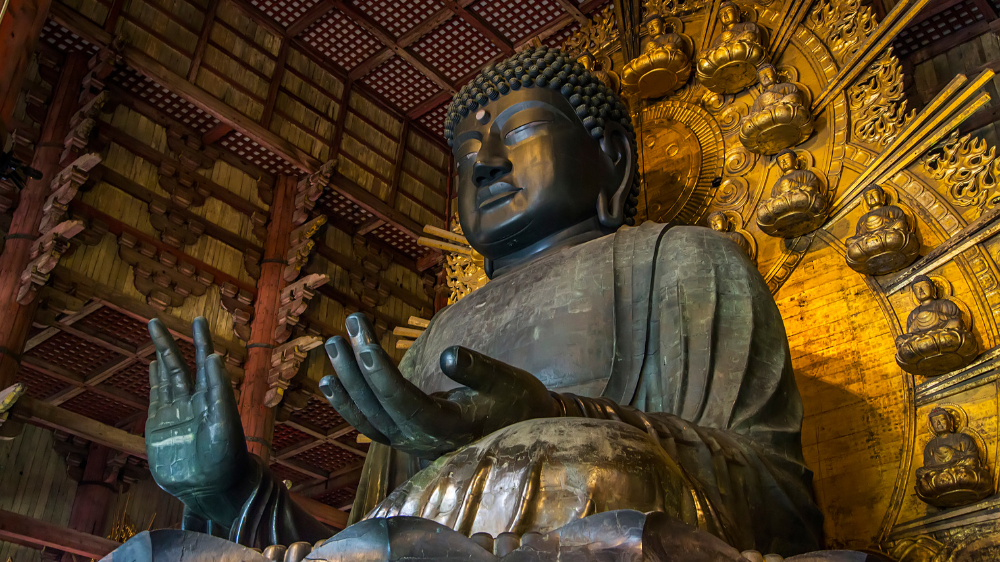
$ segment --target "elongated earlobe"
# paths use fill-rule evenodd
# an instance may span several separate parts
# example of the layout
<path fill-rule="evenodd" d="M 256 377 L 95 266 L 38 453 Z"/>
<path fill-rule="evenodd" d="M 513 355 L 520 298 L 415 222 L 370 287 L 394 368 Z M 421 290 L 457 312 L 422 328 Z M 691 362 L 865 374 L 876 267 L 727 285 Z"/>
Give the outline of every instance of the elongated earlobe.
<path fill-rule="evenodd" d="M 625 222 L 624 207 L 632 185 L 636 162 L 631 137 L 625 129 L 618 123 L 612 121 L 606 123 L 603 137 L 600 142 L 602 150 L 608 155 L 613 164 L 615 181 L 600 192 L 597 203 L 598 218 L 602 226 L 608 229 L 614 230 L 622 226 Z"/>

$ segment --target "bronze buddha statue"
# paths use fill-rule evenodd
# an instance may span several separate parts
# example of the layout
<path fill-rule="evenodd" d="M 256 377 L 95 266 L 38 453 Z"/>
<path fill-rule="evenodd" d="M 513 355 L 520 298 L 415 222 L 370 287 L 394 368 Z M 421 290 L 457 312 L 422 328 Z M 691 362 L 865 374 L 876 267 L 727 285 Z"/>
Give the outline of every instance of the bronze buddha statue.
<path fill-rule="evenodd" d="M 911 285 L 912 294 L 919 304 L 908 316 L 906 324 L 906 333 L 896 338 L 896 362 L 906 372 L 924 376 L 937 376 L 965 366 L 974 361 L 978 355 L 978 343 L 963 317 L 962 310 L 948 298 L 937 298 L 937 287 L 929 277 L 922 275 L 915 277 Z"/>
<path fill-rule="evenodd" d="M 751 22 L 741 22 L 740 7 L 731 1 L 726 1 L 721 4 L 719 11 L 719 20 L 723 27 L 722 31 L 699 56 L 696 63 L 696 76 L 703 85 L 713 92 L 723 94 L 735 94 L 754 84 L 757 79 L 757 67 L 766 60 L 766 49 L 767 41 L 765 33 L 759 26 Z"/>
<path fill-rule="evenodd" d="M 983 499 L 993 494 L 994 486 L 992 474 L 983 459 L 983 453 L 973 437 L 963 432 L 956 432 L 956 423 L 950 412 L 943 408 L 934 408 L 929 415 L 929 420 L 934 436 L 924 448 L 924 465 L 916 470 L 916 490 L 918 498 L 931 505 L 944 508 L 966 505 Z"/>
<path fill-rule="evenodd" d="M 793 150 L 785 150 L 776 154 L 776 161 L 783 174 L 773 186 L 769 198 L 763 201 L 757 209 L 757 222 L 760 229 L 770 236 L 792 238 L 804 235 L 820 227 L 826 219 L 829 209 L 829 203 L 825 195 L 822 183 L 818 176 L 812 171 L 799 169 L 798 158 Z"/>
<path fill-rule="evenodd" d="M 846 262 L 853 270 L 868 275 L 884 275 L 901 269 L 909 265 L 918 258 L 920 245 L 915 228 L 910 222 L 909 218 L 900 207 L 888 204 L 885 192 L 877 185 L 872 185 L 862 194 L 868 210 L 858 221 L 855 235 L 846 240 Z"/>
<path fill-rule="evenodd" d="M 626 64 L 622 73 L 622 85 L 626 92 L 636 94 L 643 98 L 658 98 L 669 94 L 684 86 L 691 75 L 691 60 L 693 45 L 690 40 L 680 34 L 673 24 L 668 32 L 664 20 L 660 15 L 653 15 L 647 19 L 648 40 L 642 54 Z M 679 24 L 677 18 L 671 19 Z"/>
<path fill-rule="evenodd" d="M 321 541 L 311 560 L 395 560 L 418 548 L 413 560 L 449 558 L 488 562 L 503 556 L 541 556 L 540 560 L 588 560 L 582 552 L 662 562 L 677 540 L 720 553 L 716 559 L 738 561 L 744 548 L 789 555 L 817 549 L 823 520 L 810 495 L 811 473 L 803 463 L 800 440 L 802 409 L 781 317 L 762 277 L 740 248 L 705 228 L 647 223 L 633 227 L 639 185 L 634 131 L 623 103 L 580 64 L 555 49 L 530 47 L 485 71 L 456 95 L 446 117 L 446 135 L 456 157 L 459 219 L 468 242 L 483 256 L 491 282 L 436 314 L 397 367 L 380 345 L 366 316 L 354 313 L 346 321 L 349 338 L 333 337 L 325 345 L 336 374 L 320 382 L 321 391 L 344 419 L 373 440 L 351 515 L 352 525 L 329 540 L 330 532 L 299 509 L 263 463 L 247 453 L 233 396 L 203 319 L 195 322 L 196 367 L 193 375 L 162 323 L 149 323 L 159 356 L 151 366 L 151 406 L 146 431 L 150 468 L 158 484 L 185 503 L 185 529 L 204 529 L 251 547 Z"/>
<path fill-rule="evenodd" d="M 739 232 L 732 231 L 732 222 L 726 214 L 720 211 L 715 211 L 708 216 L 707 221 L 710 228 L 729 240 L 733 242 L 752 259 L 755 258 L 752 244 L 745 235 Z"/>
<path fill-rule="evenodd" d="M 762 64 L 757 72 L 762 91 L 754 101 L 748 114 L 741 122 L 739 134 L 740 142 L 750 151 L 758 154 L 771 155 L 800 144 L 806 140 L 813 131 L 813 119 L 809 106 L 808 96 L 798 85 L 787 82 L 780 82 L 775 67 L 769 64 Z"/>

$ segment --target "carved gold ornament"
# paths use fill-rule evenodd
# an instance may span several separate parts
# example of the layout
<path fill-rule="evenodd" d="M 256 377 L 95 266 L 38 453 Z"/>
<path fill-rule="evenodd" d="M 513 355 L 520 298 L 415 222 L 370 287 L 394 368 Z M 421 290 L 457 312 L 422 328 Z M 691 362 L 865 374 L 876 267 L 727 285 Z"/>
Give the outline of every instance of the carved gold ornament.
<path fill-rule="evenodd" d="M 846 259 L 848 265 L 854 270 L 867 275 L 882 275 L 900 270 L 910 264 L 918 258 L 920 245 L 913 221 L 899 206 L 889 204 L 885 191 L 880 187 L 876 185 L 870 187 L 862 194 L 868 210 L 858 221 L 855 235 L 847 239 L 846 244 L 847 248 Z"/>
<path fill-rule="evenodd" d="M 934 150 L 922 161 L 922 170 L 933 179 L 943 183 L 951 200 L 958 205 L 968 207 L 978 207 L 980 212 L 995 208 L 1000 200 L 1000 193 L 997 188 L 1000 175 L 1000 158 L 996 158 L 996 148 L 979 138 L 966 135 L 961 137 L 953 136 L 941 147 Z"/>
<path fill-rule="evenodd" d="M 981 445 L 974 435 L 964 427 L 961 419 L 963 412 L 953 413 L 959 408 L 936 407 L 929 413 L 928 418 L 933 436 L 924 448 L 924 465 L 916 470 L 916 491 L 919 498 L 926 503 L 939 507 L 954 507 L 971 504 L 990 496 L 994 490 L 993 478 L 985 460 L 985 444 Z"/>
<path fill-rule="evenodd" d="M 754 84 L 757 80 L 756 68 L 766 60 L 766 34 L 757 24 L 750 22 L 741 22 L 740 8 L 735 4 L 727 1 L 722 3 L 719 12 L 719 20 L 723 27 L 723 31 L 698 58 L 696 66 L 696 74 L 700 83 L 710 90 L 717 93 L 737 93 Z"/>
<path fill-rule="evenodd" d="M 882 148 L 891 143 L 903 128 L 915 116 L 915 111 L 906 112 L 907 102 L 904 96 L 903 76 L 901 67 L 890 48 L 876 61 L 857 83 L 849 89 L 847 97 L 852 116 L 852 130 L 854 138 Z"/>
<path fill-rule="evenodd" d="M 826 196 L 824 183 L 816 173 L 810 170 L 800 169 L 800 164 L 794 151 L 786 150 L 776 155 L 777 163 L 783 174 L 773 186 L 770 198 L 763 201 L 757 211 L 757 224 L 762 231 L 771 236 L 789 238 L 801 236 L 819 228 L 826 219 L 829 209 L 829 202 Z"/>
<path fill-rule="evenodd" d="M 757 251 L 756 242 L 750 233 L 743 229 L 742 218 L 737 214 L 732 212 L 716 211 L 708 215 L 708 226 L 725 238 L 735 243 L 752 261 L 756 261 L 756 255 Z"/>
<path fill-rule="evenodd" d="M 918 305 L 909 315 L 906 322 L 906 333 L 896 338 L 896 362 L 906 372 L 927 377 L 938 376 L 968 365 L 978 357 L 978 344 L 971 330 L 971 320 L 958 304 L 945 296 L 938 297 L 939 287 L 929 277 L 921 275 L 915 278 L 910 287 L 912 294 Z"/>
<path fill-rule="evenodd" d="M 669 94 L 684 86 L 691 74 L 691 58 L 693 51 L 693 41 L 687 36 L 682 34 L 682 24 L 678 18 L 665 19 L 658 15 L 653 15 L 648 20 L 646 25 L 649 37 L 643 53 L 625 65 L 622 74 L 622 83 L 626 92 L 637 95 L 641 98 L 658 98 Z"/>
<path fill-rule="evenodd" d="M 453 304 L 487 283 L 489 279 L 485 273 L 483 256 L 473 249 L 468 243 L 464 235 L 456 213 L 451 232 L 425 224 L 424 233 L 438 238 L 433 238 L 426 236 L 419 237 L 417 242 L 421 245 L 445 251 L 445 272 L 448 286 L 451 291 L 448 298 L 447 304 Z"/>

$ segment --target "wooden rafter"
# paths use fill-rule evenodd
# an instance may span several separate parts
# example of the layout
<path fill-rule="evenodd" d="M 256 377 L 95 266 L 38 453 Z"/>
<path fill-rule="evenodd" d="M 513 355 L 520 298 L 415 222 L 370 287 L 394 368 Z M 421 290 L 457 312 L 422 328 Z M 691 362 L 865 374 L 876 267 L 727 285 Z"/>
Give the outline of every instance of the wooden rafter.
<path fill-rule="evenodd" d="M 212 29 L 214 25 L 220 0 L 209 0 L 209 4 L 204 17 L 202 28 L 200 32 L 198 41 L 195 48 L 187 76 L 188 82 L 194 82 L 197 76 L 208 42 Z"/>
<path fill-rule="evenodd" d="M 457 15 L 491 41 L 504 55 L 509 56 L 514 52 L 513 44 L 494 27 L 478 14 L 465 8 L 472 3 L 465 1 L 460 2 L 453 0 L 445 0 L 445 5 L 448 10 Z"/>
<path fill-rule="evenodd" d="M 25 545 L 38 549 L 50 548 L 86 558 L 99 560 L 118 547 L 121 543 L 102 537 L 56 525 L 48 522 L 5 510 L 0 510 L 0 539 Z"/>

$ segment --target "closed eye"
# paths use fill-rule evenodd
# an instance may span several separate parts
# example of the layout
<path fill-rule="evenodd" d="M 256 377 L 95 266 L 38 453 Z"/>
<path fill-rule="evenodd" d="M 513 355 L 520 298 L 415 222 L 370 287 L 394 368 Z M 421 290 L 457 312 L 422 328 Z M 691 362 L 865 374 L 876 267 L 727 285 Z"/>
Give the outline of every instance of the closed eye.
<path fill-rule="evenodd" d="M 516 127 L 505 134 L 504 138 L 505 142 L 518 142 L 529 136 L 532 131 L 537 127 L 543 124 L 552 122 L 552 120 L 547 119 L 534 120 Z"/>

